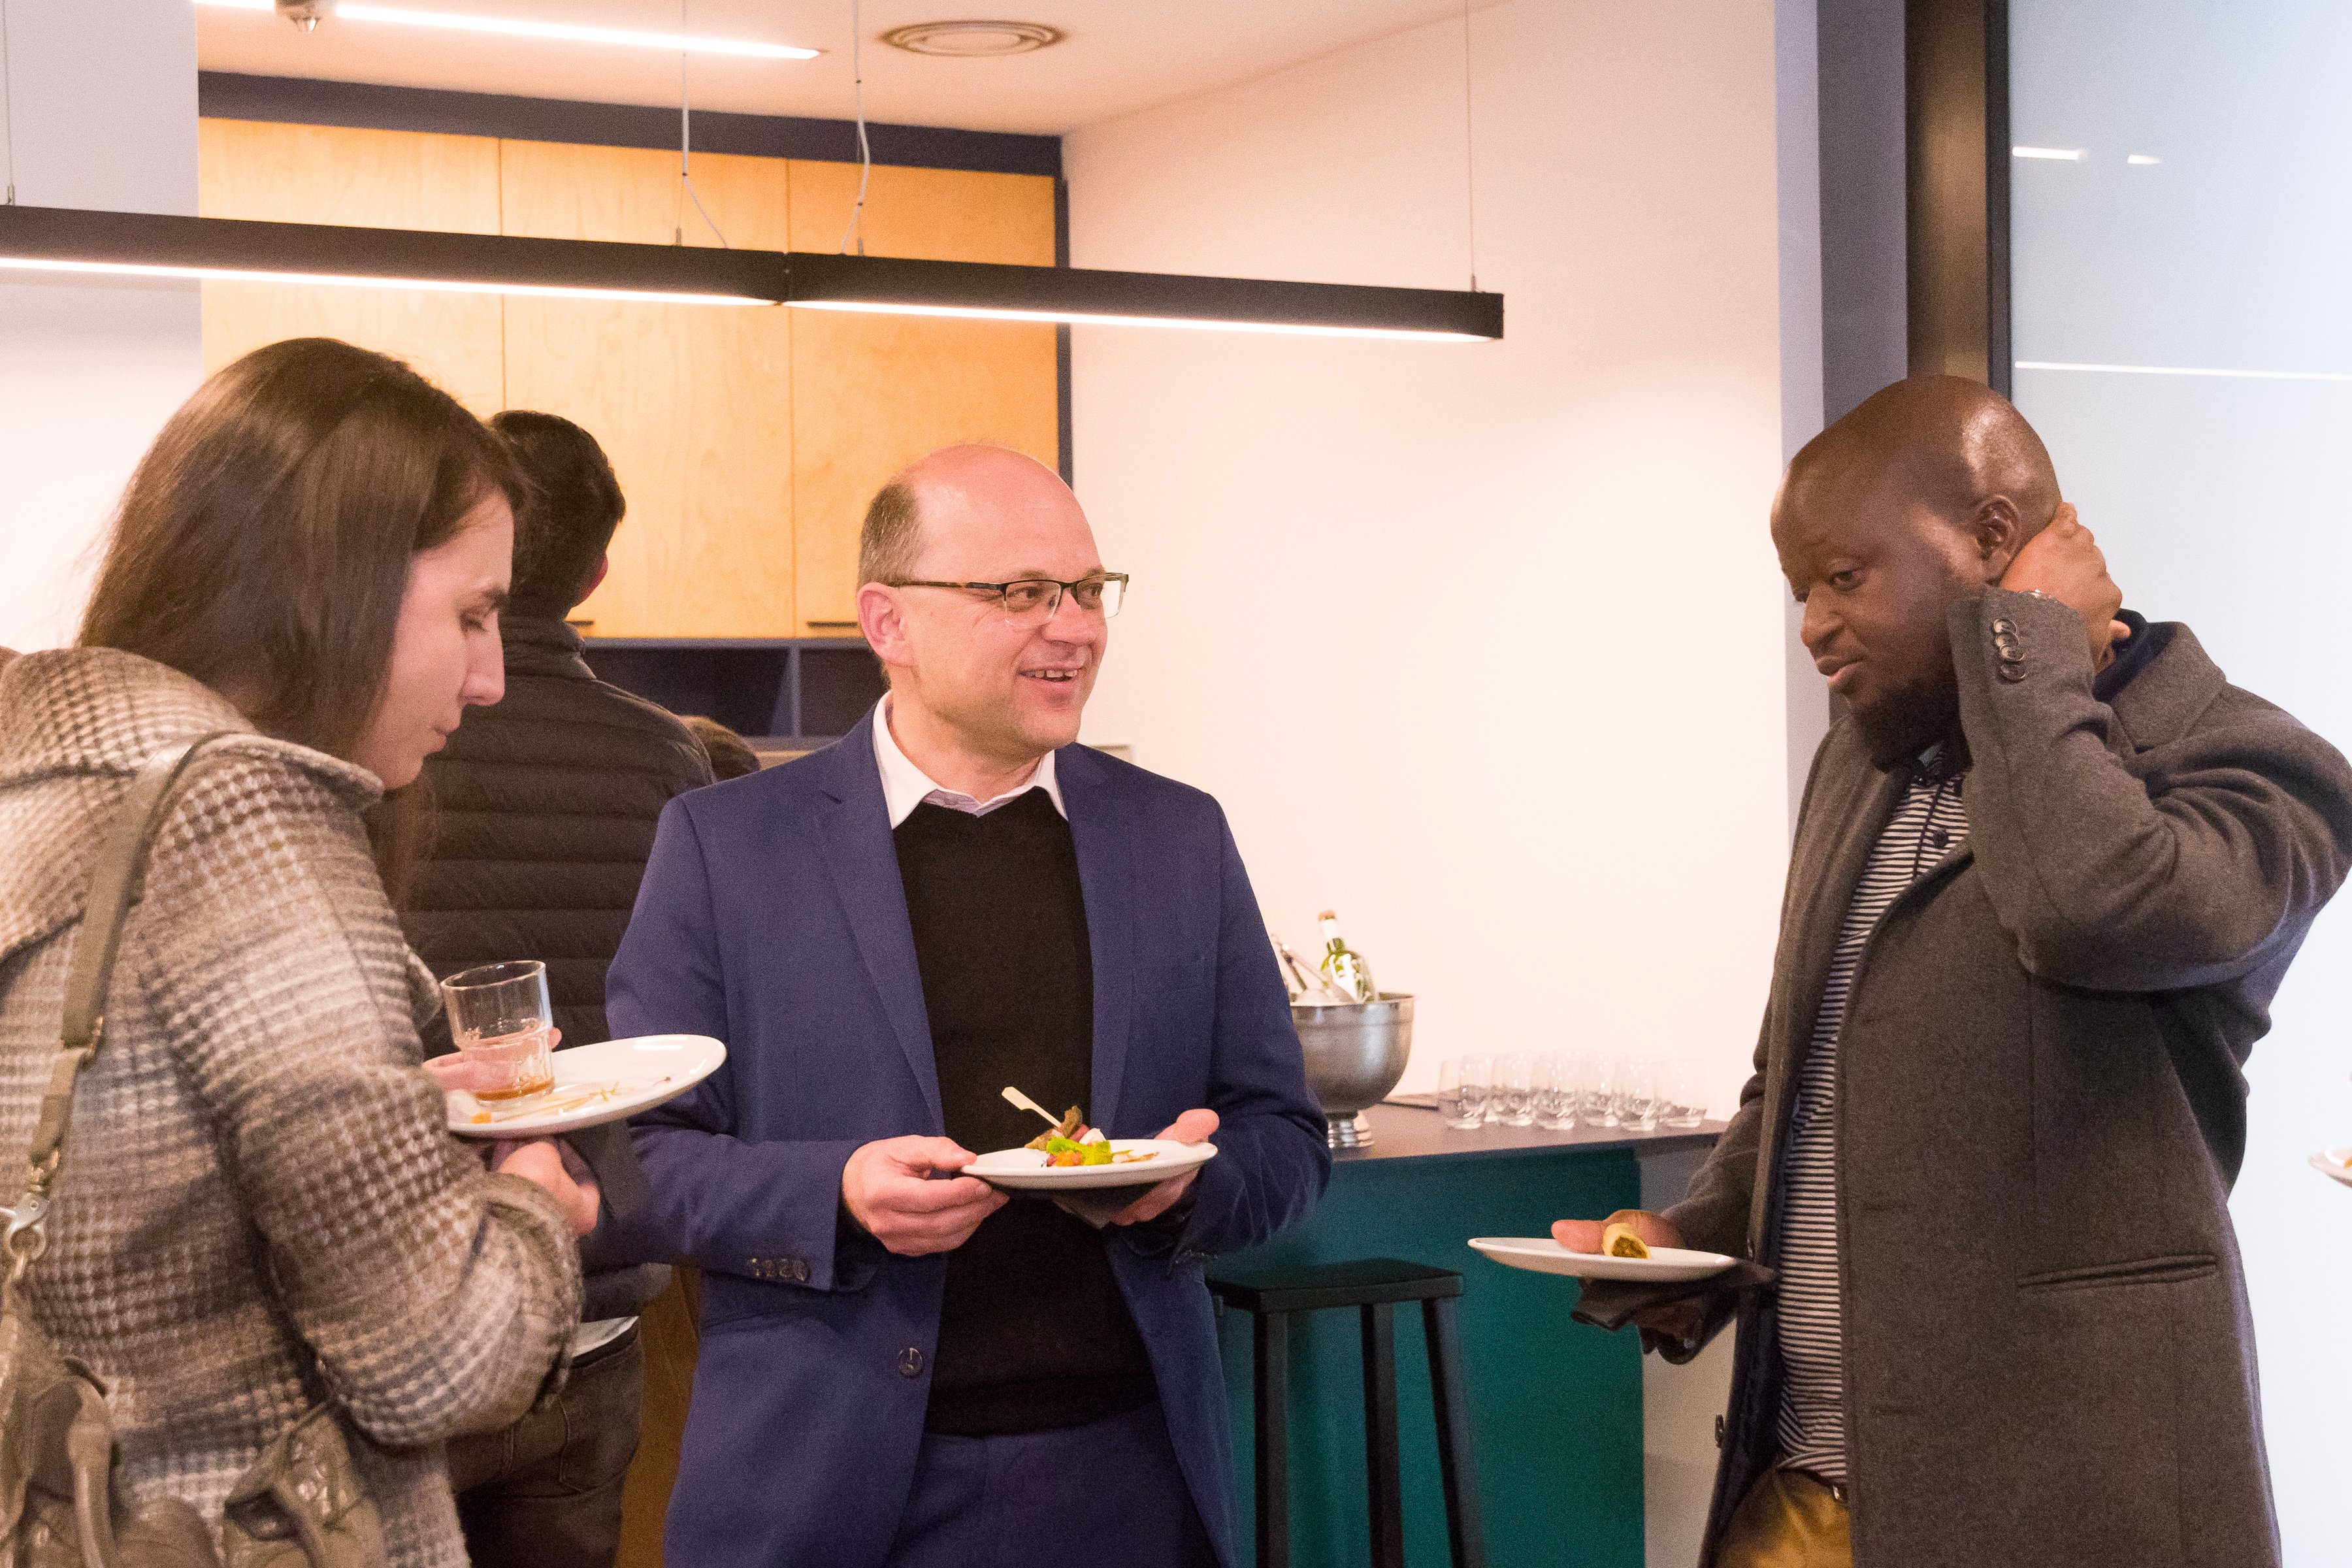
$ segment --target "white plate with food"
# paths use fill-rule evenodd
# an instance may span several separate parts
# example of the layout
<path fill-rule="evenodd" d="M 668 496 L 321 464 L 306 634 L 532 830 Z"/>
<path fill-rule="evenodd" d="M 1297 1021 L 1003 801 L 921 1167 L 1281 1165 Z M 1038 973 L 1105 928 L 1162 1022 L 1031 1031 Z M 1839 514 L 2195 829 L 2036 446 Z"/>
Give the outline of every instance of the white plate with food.
<path fill-rule="evenodd" d="M 509 1100 L 483 1100 L 462 1089 L 446 1093 L 448 1129 L 461 1136 L 480 1139 L 509 1139 L 559 1135 L 626 1119 L 681 1096 L 716 1071 L 727 1058 L 724 1046 L 715 1038 L 696 1035 L 660 1035 L 620 1039 L 556 1050 L 550 1055 L 553 1083 L 548 1090 Z"/>
<path fill-rule="evenodd" d="M 1108 1153 L 1092 1163 L 1054 1164 L 1056 1154 L 1034 1148 L 1001 1150 L 981 1155 L 962 1172 L 1004 1190 L 1052 1191 L 1152 1184 L 1201 1166 L 1218 1153 L 1213 1143 L 1186 1144 L 1165 1140 L 1103 1140 L 1097 1146 Z M 1066 1150 L 1057 1157 L 1069 1158 Z"/>
<path fill-rule="evenodd" d="M 1549 1237 L 1472 1237 L 1468 1245 L 1490 1259 L 1508 1267 L 1543 1273 L 1593 1279 L 1624 1280 L 1663 1284 L 1703 1279 L 1731 1268 L 1738 1260 L 1725 1254 L 1655 1247 L 1644 1258 L 1572 1252 Z"/>
<path fill-rule="evenodd" d="M 2352 1187 L 2352 1145 L 2315 1153 L 2309 1157 L 2309 1163 L 2340 1184 Z"/>

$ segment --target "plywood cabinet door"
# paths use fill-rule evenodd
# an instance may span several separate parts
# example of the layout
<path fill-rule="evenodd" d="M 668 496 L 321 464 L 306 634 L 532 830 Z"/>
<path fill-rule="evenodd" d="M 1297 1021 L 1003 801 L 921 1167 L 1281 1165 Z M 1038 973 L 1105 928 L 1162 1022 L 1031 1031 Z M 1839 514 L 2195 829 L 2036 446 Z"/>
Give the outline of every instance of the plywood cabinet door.
<path fill-rule="evenodd" d="M 970 438 L 1014 447 L 1054 467 L 1059 458 L 1058 374 L 1055 329 L 1050 325 L 795 310 L 793 343 L 793 493 L 799 628 L 804 635 L 855 635 L 857 542 L 866 505 L 892 473 L 936 447 Z M 1050 178 L 882 166 L 874 168 L 860 226 L 867 254 L 1051 266 L 1055 257 L 1054 185 Z M 792 161 L 792 249 L 838 251 L 859 180 L 856 164 Z"/>
<path fill-rule="evenodd" d="M 489 138 L 206 119 L 199 122 L 199 212 L 209 216 L 480 233 L 498 233 L 499 206 L 498 142 Z M 305 335 L 335 337 L 400 357 L 484 416 L 503 406 L 501 302 L 498 296 L 316 285 L 208 280 L 202 285 L 203 344 L 206 374 L 266 343 Z"/>
<path fill-rule="evenodd" d="M 794 320 L 785 308 L 514 299 L 508 300 L 505 334 L 508 406 L 555 412 L 585 426 L 611 455 L 628 502 L 605 584 L 576 612 L 597 636 L 778 637 L 794 632 L 791 353 Z M 505 233 L 668 245 L 716 245 L 719 239 L 685 195 L 675 153 L 507 141 L 501 151 Z M 788 237 L 786 174 L 780 160 L 702 154 L 693 161 L 695 190 L 726 239 L 738 247 L 782 249 Z"/>

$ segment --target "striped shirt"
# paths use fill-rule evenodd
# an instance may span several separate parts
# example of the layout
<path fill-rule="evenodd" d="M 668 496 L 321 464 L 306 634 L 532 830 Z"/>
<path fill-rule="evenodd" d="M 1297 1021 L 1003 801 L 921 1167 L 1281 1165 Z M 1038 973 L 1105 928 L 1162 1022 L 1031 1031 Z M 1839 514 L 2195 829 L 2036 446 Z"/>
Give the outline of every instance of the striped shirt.
<path fill-rule="evenodd" d="M 1905 890 L 1966 838 L 1968 831 L 1960 776 L 1937 777 L 1937 752 L 1929 752 L 1883 832 L 1847 909 L 1795 1098 L 1786 1145 L 1779 1251 L 1779 1341 L 1784 1379 L 1776 1432 L 1783 1468 L 1801 1468 L 1835 1483 L 1846 1479 L 1838 1194 L 1836 1174 L 1836 1065 L 1842 1028 L 1860 959 L 1876 922 Z"/>

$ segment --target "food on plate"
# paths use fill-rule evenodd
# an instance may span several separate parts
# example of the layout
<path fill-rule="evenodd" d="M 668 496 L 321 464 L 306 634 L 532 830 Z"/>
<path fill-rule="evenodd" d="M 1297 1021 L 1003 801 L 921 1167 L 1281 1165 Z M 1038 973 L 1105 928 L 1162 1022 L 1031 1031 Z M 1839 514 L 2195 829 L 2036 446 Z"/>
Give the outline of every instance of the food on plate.
<path fill-rule="evenodd" d="M 1633 1258 L 1647 1258 L 1650 1255 L 1650 1249 L 1631 1226 L 1621 1222 L 1608 1225 L 1602 1232 L 1601 1251 L 1602 1256 Z"/>
<path fill-rule="evenodd" d="M 1145 1163 L 1158 1157 L 1158 1151 L 1114 1150 L 1105 1133 L 1084 1125 L 1080 1107 L 1071 1106 L 1056 1128 L 1031 1141 L 1025 1147 L 1046 1154 L 1049 1167 L 1069 1167 Z"/>
<path fill-rule="evenodd" d="M 481 1095 L 473 1095 L 477 1107 L 465 1118 L 470 1125 L 486 1125 L 520 1119 L 565 1114 L 670 1082 L 672 1074 L 651 1079 L 607 1080 L 573 1085 L 558 1093 L 542 1093 L 527 1103 L 499 1105 L 496 1110 L 480 1108 Z"/>

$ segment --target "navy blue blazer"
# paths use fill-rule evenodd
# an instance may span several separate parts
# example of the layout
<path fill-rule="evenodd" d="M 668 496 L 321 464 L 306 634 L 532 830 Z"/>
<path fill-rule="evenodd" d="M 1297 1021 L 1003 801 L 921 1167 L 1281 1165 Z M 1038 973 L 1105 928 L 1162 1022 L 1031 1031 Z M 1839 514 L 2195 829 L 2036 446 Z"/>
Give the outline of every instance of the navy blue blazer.
<path fill-rule="evenodd" d="M 665 1540 L 667 1561 L 707 1568 L 881 1564 L 904 1510 L 922 1434 L 946 1261 L 893 1256 L 842 1214 L 840 1179 L 849 1153 L 871 1140 L 945 1131 L 925 1006 L 868 717 L 834 747 L 782 767 L 677 797 L 666 808 L 632 920 L 607 981 L 614 1034 L 703 1032 L 730 1047 L 720 1072 L 632 1128 L 652 1195 L 614 1241 L 642 1259 L 695 1263 L 704 1270 L 699 1364 Z M 1260 1241 L 1309 1214 L 1329 1174 L 1323 1121 L 1305 1086 L 1301 1052 L 1261 916 L 1221 809 L 1207 795 L 1074 744 L 1055 757 L 1083 889 L 1095 978 L 1091 1121 L 1117 1137 L 1149 1137 L 1195 1106 L 1219 1113 L 1218 1156 L 1202 1168 L 1188 1203 L 1150 1226 L 1107 1229 L 1111 1267 L 1148 1348 L 1176 1454 L 1222 1562 L 1234 1563 L 1232 1455 L 1205 1259 Z"/>

